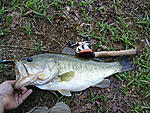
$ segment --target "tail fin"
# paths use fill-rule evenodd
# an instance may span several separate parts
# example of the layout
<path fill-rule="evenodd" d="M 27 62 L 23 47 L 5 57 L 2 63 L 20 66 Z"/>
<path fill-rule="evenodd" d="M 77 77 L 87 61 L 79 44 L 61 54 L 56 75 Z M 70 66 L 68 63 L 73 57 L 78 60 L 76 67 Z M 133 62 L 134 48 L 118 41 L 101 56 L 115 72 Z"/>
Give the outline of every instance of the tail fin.
<path fill-rule="evenodd" d="M 122 56 L 123 61 L 122 59 L 121 64 L 121 72 L 124 72 L 129 71 L 135 69 L 135 65 L 131 62 L 129 61 L 127 56 Z"/>

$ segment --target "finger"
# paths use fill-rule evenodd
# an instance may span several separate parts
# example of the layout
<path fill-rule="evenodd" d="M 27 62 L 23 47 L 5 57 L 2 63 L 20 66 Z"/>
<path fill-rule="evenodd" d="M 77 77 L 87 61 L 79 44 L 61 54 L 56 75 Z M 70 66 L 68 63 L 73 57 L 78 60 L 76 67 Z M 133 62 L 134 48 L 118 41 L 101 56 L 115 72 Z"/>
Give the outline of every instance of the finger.
<path fill-rule="evenodd" d="M 22 102 L 32 93 L 32 89 L 30 89 L 27 91 L 19 97 L 20 101 L 21 102 Z M 21 104 L 21 103 L 20 102 L 20 104 Z"/>
<path fill-rule="evenodd" d="M 20 88 L 22 94 L 24 94 L 27 90 L 27 88 L 25 87 L 21 87 L 23 88 Z"/>
<path fill-rule="evenodd" d="M 19 94 L 19 100 L 18 101 L 19 105 L 23 103 L 24 99 L 23 101 L 22 94 Z"/>
<path fill-rule="evenodd" d="M 15 107 L 18 107 L 19 105 L 19 97 L 18 93 L 15 93 L 15 97 L 16 103 Z"/>

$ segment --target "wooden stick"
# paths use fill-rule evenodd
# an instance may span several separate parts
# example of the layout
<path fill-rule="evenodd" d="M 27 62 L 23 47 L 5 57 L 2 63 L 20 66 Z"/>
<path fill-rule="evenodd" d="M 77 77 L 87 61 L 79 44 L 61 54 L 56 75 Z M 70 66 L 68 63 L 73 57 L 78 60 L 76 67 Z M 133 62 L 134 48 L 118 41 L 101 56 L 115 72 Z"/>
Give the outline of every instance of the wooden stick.
<path fill-rule="evenodd" d="M 137 50 L 135 49 L 131 49 L 129 50 L 114 51 L 107 51 L 97 52 L 93 52 L 95 53 L 95 57 L 103 57 L 112 56 L 116 56 L 129 55 L 133 55 L 137 54 Z"/>

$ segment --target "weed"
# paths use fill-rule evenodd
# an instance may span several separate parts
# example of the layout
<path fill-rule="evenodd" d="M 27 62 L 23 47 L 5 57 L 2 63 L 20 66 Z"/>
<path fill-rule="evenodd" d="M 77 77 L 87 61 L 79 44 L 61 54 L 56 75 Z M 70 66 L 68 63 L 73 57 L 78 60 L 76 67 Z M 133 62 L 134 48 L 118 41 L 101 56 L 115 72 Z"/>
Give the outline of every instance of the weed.
<path fill-rule="evenodd" d="M 54 26 L 53 21 L 53 17 L 51 16 L 47 16 L 47 20 Z"/>
<path fill-rule="evenodd" d="M 12 19 L 12 16 L 8 15 L 10 16 L 7 16 L 6 20 L 6 24 L 9 25 Z"/>
<path fill-rule="evenodd" d="M 4 7 L 0 7 L 0 18 L 2 18 L 2 16 L 5 12 L 5 8 Z"/>
<path fill-rule="evenodd" d="M 139 25 L 138 26 L 143 28 L 143 30 L 150 31 L 149 27 L 150 29 L 150 17 L 147 12 L 145 12 L 144 17 L 141 19 L 137 19 L 137 22 L 135 22 Z"/>
<path fill-rule="evenodd" d="M 3 36 L 8 35 L 9 31 L 8 29 L 1 29 L 0 32 L 0 36 Z"/>
<path fill-rule="evenodd" d="M 31 24 L 29 23 L 24 26 L 23 25 L 23 29 L 24 27 L 25 29 L 28 33 L 28 35 L 31 35 Z"/>
<path fill-rule="evenodd" d="M 40 16 L 46 16 L 47 12 L 47 10 L 50 6 L 51 4 L 48 5 L 46 1 L 45 3 L 43 0 L 38 1 L 40 0 L 31 0 L 27 1 L 25 6 L 28 8 L 29 8 L 35 11 L 35 13 L 36 13 Z"/>
<path fill-rule="evenodd" d="M 106 7 L 102 6 L 98 8 L 98 12 L 99 10 L 100 12 L 105 10 L 105 8 Z"/>
<path fill-rule="evenodd" d="M 79 6 L 85 7 L 86 6 L 86 2 L 84 1 L 80 1 L 79 4 Z"/>
<path fill-rule="evenodd" d="M 3 68 L 3 65 L 1 63 L 0 65 L 0 70 L 4 69 Z"/>
<path fill-rule="evenodd" d="M 38 53 L 41 51 L 41 47 L 43 47 L 43 41 L 41 41 L 41 42 L 36 44 L 35 49 Z"/>
<path fill-rule="evenodd" d="M 100 45 L 104 44 L 105 45 L 109 43 L 110 44 L 110 48 L 108 48 L 113 50 L 113 48 L 111 44 L 110 43 L 115 41 L 116 42 L 123 42 L 125 44 L 125 48 L 127 49 L 135 47 L 132 42 L 135 42 L 137 40 L 136 33 L 134 31 L 128 30 L 129 25 L 125 23 L 127 22 L 124 21 L 128 18 L 121 19 L 123 18 L 119 18 L 119 22 L 115 20 L 117 22 L 117 26 L 115 23 L 111 23 L 105 22 L 106 20 L 106 18 L 105 18 L 99 22 L 98 23 L 99 29 L 99 33 L 101 38 L 100 39 Z M 109 38 L 110 37 L 112 38 Z"/>
<path fill-rule="evenodd" d="M 0 40 L 0 44 L 4 43 L 3 42 L 3 40 Z"/>
<path fill-rule="evenodd" d="M 95 2 L 93 0 L 89 0 L 87 4 L 90 5 L 91 5 Z"/>
<path fill-rule="evenodd" d="M 115 33 L 113 33 L 117 30 L 115 29 L 117 28 L 113 27 L 113 23 L 109 24 L 108 22 L 105 22 L 106 18 L 105 18 L 100 22 L 98 24 L 100 28 L 99 33 L 102 38 L 102 42 L 105 42 L 105 38 L 109 31 L 110 34 L 111 32 L 111 34 L 114 38 Z"/>
<path fill-rule="evenodd" d="M 100 99 L 100 96 L 99 95 L 95 95 L 91 90 L 90 93 L 90 98 L 87 99 L 88 102 L 94 102 L 96 100 Z"/>
<path fill-rule="evenodd" d="M 87 16 L 83 19 L 86 20 L 89 22 L 87 23 L 91 23 L 93 20 L 93 18 Z"/>
<path fill-rule="evenodd" d="M 75 4 L 73 0 L 69 0 L 69 1 L 71 5 L 71 6 L 75 6 Z"/>
<path fill-rule="evenodd" d="M 106 106 L 102 106 L 98 105 L 97 113 L 105 113 L 103 112 L 108 113 L 109 112 L 107 107 Z"/>
<path fill-rule="evenodd" d="M 142 102 L 136 101 L 133 102 L 133 107 L 132 108 L 134 109 L 130 110 L 135 113 L 149 113 L 150 109 L 150 106 L 149 106 L 143 102 L 141 101 Z"/>
<path fill-rule="evenodd" d="M 104 103 L 106 103 L 108 100 L 108 96 L 106 95 L 104 95 L 103 98 Z"/>
<path fill-rule="evenodd" d="M 55 6 L 58 7 L 58 0 L 53 0 Z"/>
<path fill-rule="evenodd" d="M 32 9 L 34 14 L 36 14 L 39 18 L 43 17 L 46 18 L 53 26 L 52 20 L 52 16 L 50 16 L 48 15 L 48 11 L 47 11 L 52 4 L 49 4 L 45 1 L 41 0 L 42 1 L 36 0 L 30 0 L 25 3 L 25 7 L 29 9 Z M 57 7 L 57 2 L 58 1 L 54 0 L 54 3 Z"/>
<path fill-rule="evenodd" d="M 72 104 L 72 107 L 74 105 L 74 101 L 73 101 L 75 96 L 72 92 L 72 96 L 70 97 L 62 96 L 64 95 L 59 96 L 59 94 L 55 92 L 51 92 L 56 96 L 57 99 L 56 103 L 64 101 L 63 102 L 69 105 Z"/>

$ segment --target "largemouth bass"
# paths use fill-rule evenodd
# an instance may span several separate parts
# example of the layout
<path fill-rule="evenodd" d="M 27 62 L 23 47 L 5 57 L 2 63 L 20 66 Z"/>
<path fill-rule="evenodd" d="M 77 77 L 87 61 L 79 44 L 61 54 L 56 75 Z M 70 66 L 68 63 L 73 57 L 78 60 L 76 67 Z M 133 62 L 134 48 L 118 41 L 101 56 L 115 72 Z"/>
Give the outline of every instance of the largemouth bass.
<path fill-rule="evenodd" d="M 104 88 L 109 86 L 110 82 L 109 79 L 104 79 L 107 77 L 116 73 L 124 72 L 125 71 L 132 70 L 133 66 L 128 62 L 122 62 L 124 63 L 116 62 L 101 62 L 94 60 L 90 59 L 86 59 L 75 56 L 61 54 L 57 54 L 47 53 L 49 54 L 44 54 L 36 55 L 31 57 L 32 60 L 30 61 L 26 58 L 23 59 L 15 62 L 15 67 L 16 77 L 17 81 L 15 85 L 15 88 L 19 88 L 30 85 L 33 85 L 41 89 L 48 90 L 52 90 L 60 92 L 63 95 L 67 96 L 71 96 L 70 92 L 81 91 L 91 86 Z"/>

